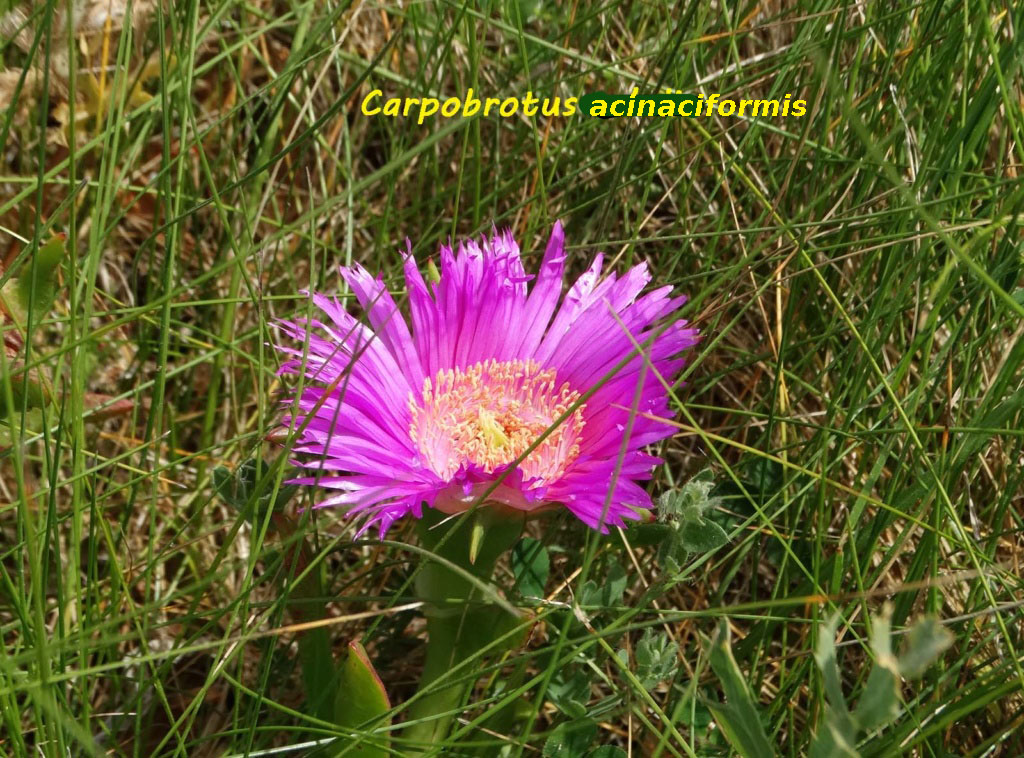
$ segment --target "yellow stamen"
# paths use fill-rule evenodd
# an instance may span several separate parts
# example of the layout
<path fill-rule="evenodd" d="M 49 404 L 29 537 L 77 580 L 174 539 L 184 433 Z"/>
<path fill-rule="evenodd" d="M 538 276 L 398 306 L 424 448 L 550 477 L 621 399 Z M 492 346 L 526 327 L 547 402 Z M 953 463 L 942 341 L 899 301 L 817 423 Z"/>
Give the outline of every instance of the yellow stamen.
<path fill-rule="evenodd" d="M 420 399 L 411 394 L 409 401 L 412 418 L 410 434 L 429 465 L 440 477 L 449 478 L 464 464 L 471 464 L 489 473 L 519 458 L 542 435 L 550 430 L 548 435 L 519 465 L 527 479 L 538 477 L 548 481 L 558 478 L 579 453 L 584 406 L 577 407 L 558 427 L 551 427 L 580 397 L 566 382 L 556 387 L 556 373 L 552 368 L 544 370 L 534 361 L 497 361 L 492 359 L 461 369 L 441 370 L 434 379 L 426 378 Z"/>

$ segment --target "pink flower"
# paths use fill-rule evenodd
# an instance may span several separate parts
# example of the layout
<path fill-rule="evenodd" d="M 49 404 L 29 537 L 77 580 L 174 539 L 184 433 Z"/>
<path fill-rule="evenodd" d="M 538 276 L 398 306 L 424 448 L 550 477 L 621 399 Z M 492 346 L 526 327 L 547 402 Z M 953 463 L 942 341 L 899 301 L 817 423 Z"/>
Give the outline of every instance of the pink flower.
<path fill-rule="evenodd" d="M 613 272 L 600 280 L 601 254 L 562 298 L 565 257 L 563 228 L 556 222 L 534 284 L 523 268 L 517 243 L 508 231 L 440 250 L 440 281 L 428 287 L 410 252 L 404 257 L 410 316 L 408 323 L 382 282 L 358 264 L 340 271 L 368 316 L 369 328 L 348 314 L 336 298 L 314 293 L 311 300 L 326 318 L 280 323 L 280 330 L 300 344 L 278 348 L 291 357 L 278 373 L 304 373 L 308 384 L 293 404 L 299 411 L 281 422 L 300 431 L 293 451 L 304 455 L 296 463 L 317 473 L 294 481 L 335 491 L 316 507 L 343 506 L 368 518 L 361 531 L 376 523 L 382 536 L 396 520 L 410 513 L 421 518 L 424 505 L 450 514 L 466 510 L 490 489 L 487 501 L 528 512 L 563 505 L 591 527 L 605 530 L 652 507 L 651 498 L 638 482 L 650 478 L 653 466 L 661 461 L 643 449 L 674 434 L 667 394 L 655 372 L 671 382 L 685 364 L 681 354 L 697 342 L 697 331 L 675 315 L 686 297 L 671 297 L 668 285 L 640 296 L 651 277 L 642 263 L 618 279 Z"/>

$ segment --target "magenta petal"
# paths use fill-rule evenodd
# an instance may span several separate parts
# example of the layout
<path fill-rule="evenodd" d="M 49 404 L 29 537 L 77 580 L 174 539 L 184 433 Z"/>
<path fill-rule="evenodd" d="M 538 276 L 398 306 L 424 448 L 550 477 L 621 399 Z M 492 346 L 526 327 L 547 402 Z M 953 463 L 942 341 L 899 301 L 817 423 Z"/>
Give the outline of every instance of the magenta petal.
<path fill-rule="evenodd" d="M 561 289 L 565 263 L 564 242 L 564 235 L 561 223 L 557 221 L 554 226 L 541 263 L 539 276 L 527 300 L 518 326 L 522 333 L 517 349 L 513 353 L 514 357 L 533 356 L 557 306 Z"/>
<path fill-rule="evenodd" d="M 414 350 L 408 326 L 382 280 L 373 278 L 361 265 L 357 264 L 351 268 L 341 267 L 341 274 L 352 288 L 358 300 L 367 313 L 371 324 L 381 338 L 392 355 L 403 357 L 397 364 L 412 388 L 422 387 L 425 375 Z"/>

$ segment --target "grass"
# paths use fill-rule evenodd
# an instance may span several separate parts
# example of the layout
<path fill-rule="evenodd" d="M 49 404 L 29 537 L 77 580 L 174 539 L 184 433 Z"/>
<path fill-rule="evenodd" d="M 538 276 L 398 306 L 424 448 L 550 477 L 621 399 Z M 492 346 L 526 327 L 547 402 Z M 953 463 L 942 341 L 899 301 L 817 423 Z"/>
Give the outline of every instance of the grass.
<path fill-rule="evenodd" d="M 784 4 L 641 3 L 349 4 L 290 2 L 133 3 L 126 25 L 101 2 L 68 24 L 65 3 L 8 7 L 0 41 L 0 253 L 6 282 L 53 232 L 70 238 L 54 306 L 22 342 L 6 318 L 0 473 L 0 755 L 168 756 L 299 755 L 332 730 L 306 712 L 293 624 L 301 609 L 281 587 L 282 535 L 217 498 L 212 471 L 280 450 L 269 440 L 283 395 L 271 323 L 306 308 L 300 289 L 341 290 L 336 266 L 358 260 L 402 292 L 398 250 L 407 236 L 421 261 L 446 240 L 509 225 L 533 264 L 555 219 L 565 222 L 574 274 L 602 249 L 618 271 L 645 259 L 655 279 L 691 295 L 684 313 L 705 335 L 676 390 L 680 433 L 665 445 L 651 493 L 677 490 L 710 465 L 729 544 L 669 571 L 632 531 L 597 540 L 567 516 L 542 519 L 530 528 L 551 553 L 551 572 L 535 635 L 505 663 L 527 676 L 524 717 L 507 731 L 471 729 L 504 695 L 501 676 L 482 677 L 459 731 L 483 755 L 538 755 L 551 731 L 567 720 L 566 677 L 582 671 L 584 707 L 600 726 L 596 742 L 645 756 L 730 754 L 705 702 L 719 691 L 704 639 L 727 616 L 735 654 L 778 755 L 803 756 L 823 718 L 823 683 L 811 653 L 829 615 L 841 614 L 840 670 L 851 701 L 867 689 L 869 620 L 889 601 L 897 633 L 923 612 L 939 616 L 956 641 L 921 680 L 905 687 L 903 716 L 861 742 L 862 755 L 1009 756 L 1022 754 L 1024 646 L 1022 620 L 1024 365 L 1022 7 L 1003 2 L 842 5 L 829 0 Z M 422 666 L 422 620 L 399 592 L 418 565 L 408 523 L 384 542 L 356 541 L 341 511 L 305 511 L 297 534 L 311 545 L 333 650 L 361 636 L 399 712 Z M 633 88 L 807 99 L 805 118 L 572 119 L 363 117 L 357 106 L 372 86 L 392 95 L 568 96 Z M 663 681 L 646 688 L 631 673 L 645 628 L 669 637 L 679 651 Z M 565 609 L 591 579 L 611 584 L 624 565 L 624 586 L 581 628 Z M 12 379 L 26 365 L 54 389 L 41 409 L 13 402 Z M 288 509 L 311 505 L 317 493 L 303 490 Z"/>

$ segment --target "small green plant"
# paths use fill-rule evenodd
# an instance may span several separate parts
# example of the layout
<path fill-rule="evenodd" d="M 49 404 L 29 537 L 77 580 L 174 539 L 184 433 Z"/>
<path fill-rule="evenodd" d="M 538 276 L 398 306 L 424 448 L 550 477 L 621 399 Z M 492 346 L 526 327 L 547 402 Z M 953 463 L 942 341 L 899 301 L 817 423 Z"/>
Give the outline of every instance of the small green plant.
<path fill-rule="evenodd" d="M 306 695 L 306 708 L 310 715 L 336 725 L 354 734 L 333 741 L 316 755 L 326 758 L 345 748 L 345 754 L 362 758 L 382 758 L 389 754 L 389 740 L 364 734 L 361 728 L 381 729 L 390 725 L 390 700 L 363 646 L 352 640 L 338 664 L 334 660 L 327 628 L 314 626 L 299 633 L 297 644 Z M 314 562 L 314 553 L 302 532 L 299 521 L 285 508 L 298 490 L 294 485 L 281 485 L 280 458 L 272 464 L 253 456 L 232 471 L 221 465 L 212 471 L 215 490 L 224 502 L 241 513 L 257 529 L 272 529 L 283 544 L 281 556 L 280 591 L 300 603 L 293 612 L 298 623 L 319 621 L 328 615 L 321 567 Z"/>
<path fill-rule="evenodd" d="M 679 645 L 664 632 L 648 628 L 636 645 L 635 653 L 637 677 L 645 688 L 650 690 L 661 682 L 673 679 L 678 668 Z"/>
<path fill-rule="evenodd" d="M 856 746 L 859 737 L 876 731 L 896 721 L 901 715 L 900 680 L 919 678 L 932 663 L 952 644 L 953 636 L 934 618 L 924 617 L 909 630 L 903 650 L 898 656 L 893 654 L 890 628 L 891 608 L 887 606 L 872 622 L 870 645 L 874 661 L 862 694 L 855 708 L 849 708 L 842 689 L 834 638 L 840 621 L 838 613 L 832 617 L 819 637 L 815 658 L 823 676 L 827 703 L 824 722 L 815 736 L 810 753 L 813 758 L 829 758 L 833 756 L 860 757 Z"/>
<path fill-rule="evenodd" d="M 671 573 L 678 572 L 690 556 L 712 552 L 729 543 L 729 536 L 721 526 L 709 517 L 719 500 L 711 495 L 715 485 L 710 469 L 704 469 L 683 486 L 678 492 L 667 492 L 659 499 L 658 520 L 664 532 L 658 554 L 660 564 Z"/>
<path fill-rule="evenodd" d="M 898 656 L 893 653 L 890 627 L 891 609 L 887 606 L 871 623 L 870 646 L 874 661 L 857 706 L 851 709 L 843 693 L 834 637 L 840 621 L 838 613 L 831 618 L 819 638 L 814 658 L 823 676 L 826 701 L 823 720 L 814 737 L 809 755 L 813 758 L 859 758 L 858 740 L 894 723 L 901 717 L 900 685 L 902 680 L 918 678 L 952 644 L 953 636 L 934 618 L 924 617 L 908 631 L 903 649 Z M 710 664 L 726 696 L 726 703 L 711 701 L 706 702 L 723 733 L 734 749 L 745 758 L 771 758 L 775 752 L 763 727 L 755 701 L 732 653 L 728 623 L 723 620 L 710 647 Z"/>
<path fill-rule="evenodd" d="M 8 278 L 0 290 L 0 325 L 3 329 L 3 360 L 0 366 L 0 422 L 5 421 L 8 415 L 7 394 L 2 385 L 9 383 L 13 410 L 40 408 L 49 404 L 53 398 L 52 381 L 37 369 L 29 369 L 25 366 L 34 362 L 35 352 L 32 347 L 31 335 L 53 307 L 58 288 L 58 271 L 65 252 L 66 234 L 57 234 L 35 247 L 25 261 L 15 269 L 16 277 Z"/>
<path fill-rule="evenodd" d="M 608 745 L 592 748 L 592 744 L 598 736 L 598 728 L 596 723 L 588 718 L 561 724 L 554 729 L 546 741 L 542 752 L 543 758 L 625 758 L 626 752 L 620 747 Z"/>
<path fill-rule="evenodd" d="M 711 668 L 719 680 L 726 699 L 725 703 L 708 699 L 706 703 L 726 738 L 736 751 L 746 758 L 771 758 L 774 753 L 761 721 L 754 699 L 732 652 L 730 632 L 727 619 L 720 622 L 715 638 L 710 644 L 709 656 Z"/>

